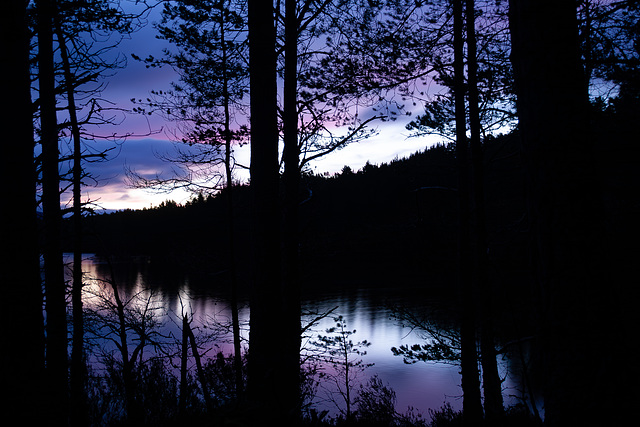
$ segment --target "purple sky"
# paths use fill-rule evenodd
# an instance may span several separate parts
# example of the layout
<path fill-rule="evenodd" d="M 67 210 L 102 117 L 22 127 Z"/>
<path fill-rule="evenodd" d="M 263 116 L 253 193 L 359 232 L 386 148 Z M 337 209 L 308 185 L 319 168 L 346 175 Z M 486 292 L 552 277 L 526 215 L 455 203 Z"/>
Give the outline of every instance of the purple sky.
<path fill-rule="evenodd" d="M 168 198 L 182 203 L 190 199 L 191 195 L 184 191 L 176 191 L 169 194 L 130 188 L 125 181 L 125 168 L 128 167 L 138 172 L 152 175 L 169 171 L 172 166 L 159 160 L 156 154 L 165 154 L 173 150 L 170 133 L 176 124 L 164 122 L 159 116 L 123 115 L 116 129 L 104 128 L 105 133 L 133 134 L 144 135 L 154 131 L 153 135 L 128 137 L 113 151 L 109 161 L 90 165 L 91 172 L 98 180 L 97 186 L 86 187 L 84 194 L 103 209 L 137 209 L 157 205 Z M 121 42 L 118 48 L 119 53 L 127 58 L 127 66 L 105 80 L 106 87 L 102 94 L 104 98 L 125 109 L 133 108 L 130 98 L 147 98 L 152 90 L 170 90 L 170 83 L 178 78 L 170 68 L 150 69 L 130 57 L 132 53 L 144 58 L 150 54 L 160 58 L 165 41 L 157 40 L 151 23 L 158 20 L 157 12 L 149 18 L 148 25 Z M 362 168 L 367 161 L 376 164 L 389 161 L 397 157 L 407 156 L 432 144 L 441 138 L 407 138 L 409 132 L 404 129 L 407 119 L 394 122 L 371 124 L 379 130 L 378 135 L 359 143 L 354 143 L 311 164 L 314 173 L 339 172 L 345 164 L 356 170 Z M 239 163 L 249 165 L 249 146 L 244 146 L 235 152 Z M 240 171 L 237 178 L 246 179 L 249 174 L 245 171 Z M 101 146 L 107 146 L 107 142 L 100 142 Z"/>

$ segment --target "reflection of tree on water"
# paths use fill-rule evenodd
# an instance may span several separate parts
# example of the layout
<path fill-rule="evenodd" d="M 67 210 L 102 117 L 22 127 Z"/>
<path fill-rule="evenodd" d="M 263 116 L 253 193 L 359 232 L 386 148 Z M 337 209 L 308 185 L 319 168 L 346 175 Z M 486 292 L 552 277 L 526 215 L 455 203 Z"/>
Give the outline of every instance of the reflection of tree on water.
<path fill-rule="evenodd" d="M 86 310 L 86 337 L 95 343 L 104 343 L 108 345 L 98 347 L 98 358 L 107 368 L 107 378 L 116 376 L 120 380 L 115 382 L 123 396 L 122 409 L 129 420 L 140 421 L 142 416 L 142 408 L 136 394 L 140 370 L 145 364 L 144 350 L 148 345 L 158 351 L 164 344 L 166 337 L 160 334 L 159 310 L 163 307 L 152 292 L 140 291 L 130 295 L 123 295 L 116 282 L 110 262 L 111 278 L 102 280 L 104 287 L 93 288 L 93 297 Z"/>
<path fill-rule="evenodd" d="M 92 406 L 93 413 L 104 411 L 115 418 L 126 416 L 150 418 L 150 408 L 168 414 L 193 411 L 198 408 L 226 406 L 236 402 L 233 361 L 231 356 L 232 324 L 225 300 L 208 298 L 183 283 L 181 290 L 172 292 L 151 289 L 154 265 L 143 260 L 127 263 L 110 263 L 97 258 L 84 260 L 85 283 L 84 293 L 87 328 L 87 358 L 90 362 Z M 350 347 L 348 338 L 352 331 L 347 329 L 343 318 L 340 331 L 335 327 L 317 337 L 312 327 L 322 320 L 328 320 L 333 310 L 326 310 L 308 320 L 308 332 L 315 340 L 324 342 L 327 348 L 317 348 L 315 357 L 325 359 L 321 378 L 317 376 L 305 382 L 308 409 L 329 407 L 318 400 L 317 379 L 326 384 L 335 384 L 345 372 L 336 373 L 341 366 L 346 369 L 347 388 L 340 390 L 348 397 L 349 413 L 355 412 L 361 387 L 367 384 L 365 376 L 352 376 L 369 363 L 348 356 L 348 366 L 339 361 L 340 345 Z M 154 385 L 155 379 L 162 384 L 162 394 Z M 126 278 L 130 281 L 113 280 L 112 277 Z M 357 306 L 352 304 L 350 310 L 355 310 Z M 245 312 L 244 323 L 248 320 Z"/>
<path fill-rule="evenodd" d="M 401 356 L 405 364 L 414 364 L 420 362 L 429 362 L 460 365 L 460 334 L 458 325 L 450 320 L 453 316 L 444 314 L 443 310 L 425 309 L 416 310 L 403 306 L 394 306 L 392 310 L 393 316 L 398 322 L 414 331 L 423 343 L 405 344 L 390 349 L 395 356 Z M 509 397 L 508 401 L 515 401 L 527 408 L 537 421 L 542 419 L 539 410 L 540 405 L 538 392 L 532 381 L 532 366 L 530 345 L 531 337 L 522 337 L 518 336 L 506 342 L 502 342 L 497 345 L 494 351 L 501 359 L 498 367 L 501 381 L 502 393 Z M 482 358 L 481 352 L 478 359 Z"/>
<path fill-rule="evenodd" d="M 167 301 L 163 295 L 145 285 L 141 271 L 130 276 L 135 279 L 133 286 L 125 292 L 116 280 L 112 264 L 107 262 L 110 278 L 88 277 L 88 285 L 85 289 L 86 334 L 88 355 L 92 375 L 91 390 L 94 413 L 107 414 L 115 421 L 119 417 L 125 417 L 129 420 L 148 421 L 151 414 L 163 420 L 178 413 L 184 414 L 199 407 L 211 408 L 236 399 L 235 375 L 229 376 L 235 369 L 228 359 L 219 351 L 212 356 L 205 357 L 228 339 L 232 328 L 230 322 L 224 322 L 212 312 L 209 318 L 200 318 L 196 326 L 192 326 L 195 318 L 188 295 L 178 295 L 180 312 L 166 308 Z M 199 386 L 193 379 L 190 373 L 195 362 Z M 97 273 L 97 268 L 88 268 Z M 191 348 L 191 359 L 187 356 Z"/>
<path fill-rule="evenodd" d="M 163 401 L 157 390 L 150 394 L 155 376 L 161 381 L 171 381 L 172 386 L 163 387 L 179 402 L 181 389 L 186 399 L 183 404 L 187 412 L 207 406 L 204 387 L 209 391 L 212 407 L 217 408 L 233 404 L 236 400 L 233 376 L 231 319 L 225 294 L 215 295 L 215 289 L 179 273 L 170 276 L 162 273 L 164 266 L 138 258 L 134 261 L 113 263 L 114 274 L 124 281 L 115 281 L 126 316 L 136 326 L 128 329 L 127 335 L 129 356 L 143 340 L 146 344 L 134 361 L 136 396 L 146 392 L 145 405 L 151 404 L 150 400 Z M 350 373 L 358 373 L 357 378 L 349 381 L 350 412 L 355 419 L 362 415 L 361 400 L 379 398 L 378 403 L 388 402 L 393 391 L 396 410 L 403 412 L 410 406 L 420 409 L 437 408 L 448 398 L 456 411 L 459 407 L 459 376 L 456 366 L 436 363 L 404 365 L 401 357 L 394 357 L 390 349 L 404 344 L 423 343 L 422 339 L 434 339 L 428 334 L 403 326 L 390 306 L 416 309 L 415 298 L 406 299 L 388 289 L 380 290 L 363 288 L 353 292 L 320 290 L 303 303 L 303 357 L 309 356 L 309 341 L 340 342 L 340 332 L 333 318 L 342 315 L 346 333 L 358 330 L 341 341 L 348 344 L 350 338 L 354 344 L 365 341 L 371 345 L 360 348 L 365 354 L 351 354 L 347 360 L 373 366 L 361 371 L 350 368 Z M 346 415 L 346 404 L 334 381 L 343 377 L 329 361 L 331 355 L 321 347 L 316 349 L 315 360 L 326 359 L 322 366 L 302 358 L 304 413 L 319 416 L 326 410 L 325 418 L 341 415 L 334 402 L 338 403 Z M 108 401 L 124 410 L 123 366 L 121 354 L 115 341 L 120 342 L 116 330 L 110 339 L 99 340 L 91 331 L 92 385 L 100 384 L 114 396 L 110 401 L 97 391 L 92 401 L 103 405 Z M 97 311 L 99 303 L 112 311 L 111 316 L 105 316 L 112 328 L 118 323 L 117 302 L 107 274 L 109 267 L 102 259 L 85 260 L 85 307 Z M 426 326 L 442 340 L 456 329 L 451 315 L 440 301 L 428 313 L 437 313 Z M 239 313 L 243 324 L 244 361 L 247 354 L 248 312 L 247 308 Z M 183 314 L 187 319 L 196 343 L 183 339 Z M 183 365 L 183 347 L 187 350 L 185 380 L 180 381 L 180 370 Z M 277 352 L 277 327 L 274 326 L 273 350 Z M 326 397 L 327 388 L 334 393 L 332 402 Z M 178 403 L 163 408 L 179 411 Z M 141 330 L 150 337 L 144 338 L 138 336 Z M 509 377 L 507 387 L 512 387 L 513 379 Z M 200 357 L 201 373 L 195 358 Z"/>
<path fill-rule="evenodd" d="M 348 329 L 346 321 L 342 315 L 333 318 L 335 325 L 325 330 L 326 335 L 317 335 L 316 339 L 310 341 L 311 348 L 306 359 L 320 364 L 319 375 L 321 385 L 326 392 L 328 401 L 332 403 L 348 421 L 353 417 L 352 407 L 355 402 L 356 395 L 355 390 L 356 385 L 360 383 L 360 378 L 367 367 L 373 366 L 373 363 L 366 363 L 360 358 L 366 354 L 365 349 L 372 344 L 365 340 L 354 343 L 351 337 L 357 331 Z"/>

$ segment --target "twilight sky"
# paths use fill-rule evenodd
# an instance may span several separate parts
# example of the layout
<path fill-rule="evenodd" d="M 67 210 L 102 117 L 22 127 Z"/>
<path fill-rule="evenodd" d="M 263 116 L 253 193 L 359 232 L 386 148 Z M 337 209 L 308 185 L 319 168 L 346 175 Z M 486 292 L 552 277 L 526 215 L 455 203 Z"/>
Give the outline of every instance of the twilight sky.
<path fill-rule="evenodd" d="M 170 133 L 175 127 L 175 123 L 165 123 L 161 117 L 118 113 L 118 125 L 101 128 L 99 132 L 137 135 L 119 141 L 106 162 L 89 164 L 88 168 L 97 180 L 97 184 L 85 188 L 83 199 L 87 197 L 101 208 L 111 210 L 128 209 L 139 209 L 157 205 L 168 198 L 182 204 L 193 196 L 185 191 L 175 191 L 170 193 L 130 188 L 126 183 L 124 171 L 128 168 L 149 177 L 159 174 L 169 174 L 173 165 L 159 159 L 158 155 L 171 153 L 174 149 Z M 169 68 L 149 69 L 131 57 L 132 53 L 143 58 L 150 54 L 161 58 L 163 47 L 168 46 L 166 42 L 156 39 L 152 23 L 159 20 L 159 9 L 150 16 L 148 25 L 121 42 L 117 49 L 119 53 L 127 58 L 127 66 L 105 80 L 106 85 L 101 97 L 125 109 L 133 108 L 131 98 L 146 99 L 152 90 L 170 90 L 170 83 L 177 80 L 176 74 Z M 409 132 L 404 128 L 409 118 L 403 117 L 394 122 L 380 122 L 370 125 L 379 131 L 377 135 L 359 143 L 354 143 L 310 164 L 315 173 L 336 173 L 346 165 L 357 171 L 368 161 L 375 164 L 389 161 L 397 157 L 403 158 L 442 139 L 435 137 L 418 137 L 408 138 Z M 249 166 L 249 145 L 236 149 L 235 155 L 238 163 Z M 238 171 L 238 178 L 248 178 L 248 171 Z M 100 147 L 114 146 L 113 142 L 98 142 Z"/>

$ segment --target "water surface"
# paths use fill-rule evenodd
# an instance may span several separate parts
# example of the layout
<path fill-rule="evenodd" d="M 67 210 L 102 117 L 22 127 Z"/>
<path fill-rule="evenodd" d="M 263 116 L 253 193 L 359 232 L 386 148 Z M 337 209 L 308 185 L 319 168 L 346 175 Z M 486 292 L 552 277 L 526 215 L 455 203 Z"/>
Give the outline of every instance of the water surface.
<path fill-rule="evenodd" d="M 305 293 L 302 302 L 303 312 L 322 313 L 332 310 L 331 314 L 314 326 L 310 335 L 326 334 L 325 330 L 335 325 L 333 316 L 342 315 L 349 329 L 357 331 L 350 338 L 355 342 L 366 340 L 371 344 L 361 358 L 365 364 L 372 364 L 360 378 L 362 382 L 371 376 L 376 375 L 396 392 L 397 400 L 396 411 L 405 412 L 411 407 L 427 416 L 427 409 L 439 409 L 446 401 L 458 410 L 462 407 L 459 367 L 454 364 L 438 362 L 420 362 L 413 364 L 406 364 L 401 357 L 393 355 L 391 348 L 425 342 L 430 337 L 425 331 L 413 329 L 401 324 L 395 315 L 394 307 L 420 307 L 437 306 L 437 301 L 416 300 L 416 296 L 392 286 L 386 289 L 363 286 L 344 290 L 336 286 L 329 286 Z M 193 325 L 196 329 L 214 321 L 229 324 L 231 318 L 228 290 L 221 286 L 221 280 L 214 275 L 203 283 L 201 279 L 196 283 L 185 273 L 165 270 L 153 264 L 146 258 L 122 260 L 110 263 L 98 257 L 86 255 L 83 260 L 86 288 L 85 304 L 92 305 L 90 294 L 107 286 L 105 280 L 115 277 L 126 299 L 138 294 L 147 296 L 149 288 L 154 291 L 154 298 L 166 319 L 164 329 L 180 337 L 176 319 L 178 314 L 186 312 L 193 316 Z M 514 402 L 510 394 L 517 394 L 517 384 L 509 374 L 509 360 L 501 361 L 506 402 Z M 249 307 L 247 301 L 241 301 L 239 313 L 244 339 L 248 338 Z M 231 354 L 233 348 L 228 334 L 222 334 L 214 345 L 225 354 Z M 318 399 L 318 406 L 327 405 L 321 402 L 323 397 L 320 389 Z M 277 341 L 273 347 L 277 352 Z"/>

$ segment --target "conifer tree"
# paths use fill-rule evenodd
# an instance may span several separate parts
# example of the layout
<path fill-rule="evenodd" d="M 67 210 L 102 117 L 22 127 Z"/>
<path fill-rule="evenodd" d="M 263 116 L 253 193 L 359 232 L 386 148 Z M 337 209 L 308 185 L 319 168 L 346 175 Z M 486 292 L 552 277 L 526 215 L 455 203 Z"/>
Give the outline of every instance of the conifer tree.
<path fill-rule="evenodd" d="M 8 391 L 3 398 L 3 411 L 8 422 L 17 421 L 35 425 L 44 424 L 46 413 L 44 386 L 45 353 L 42 305 L 43 299 L 41 283 L 36 210 L 36 173 L 34 163 L 34 144 L 33 107 L 31 97 L 29 61 L 30 37 L 27 3 L 22 1 L 11 1 L 3 3 L 0 28 L 3 51 L 0 62 L 5 80 L 5 94 L 7 102 L 3 103 L 0 119 L 3 128 L 4 154 L 9 163 L 7 167 L 11 174 L 11 184 L 6 186 L 0 225 L 0 239 L 7 250 L 3 254 L 0 270 L 0 282 L 3 286 L 7 303 L 2 312 L 2 321 L 7 327 L 0 365 L 2 370 L 3 385 Z"/>

